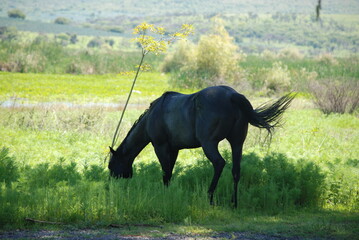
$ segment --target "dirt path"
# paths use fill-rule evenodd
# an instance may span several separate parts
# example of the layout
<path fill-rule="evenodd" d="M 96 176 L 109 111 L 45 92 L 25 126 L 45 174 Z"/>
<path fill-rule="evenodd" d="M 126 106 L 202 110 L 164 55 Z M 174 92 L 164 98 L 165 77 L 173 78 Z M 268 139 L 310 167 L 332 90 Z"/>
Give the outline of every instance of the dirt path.
<path fill-rule="evenodd" d="M 94 230 L 84 229 L 82 230 L 41 230 L 37 231 L 29 230 L 21 230 L 4 232 L 0 232 L 0 239 L 49 239 L 72 240 L 83 240 L 87 239 L 106 240 L 133 240 L 137 239 L 158 240 L 163 240 L 167 239 L 172 240 L 192 240 L 196 239 L 201 240 L 224 239 L 253 240 L 292 240 L 303 239 L 300 237 L 289 237 L 260 234 L 246 232 L 214 233 L 205 235 L 162 233 L 157 230 L 151 231 L 147 234 L 131 235 L 124 235 L 122 230 L 116 229 L 104 229 Z"/>

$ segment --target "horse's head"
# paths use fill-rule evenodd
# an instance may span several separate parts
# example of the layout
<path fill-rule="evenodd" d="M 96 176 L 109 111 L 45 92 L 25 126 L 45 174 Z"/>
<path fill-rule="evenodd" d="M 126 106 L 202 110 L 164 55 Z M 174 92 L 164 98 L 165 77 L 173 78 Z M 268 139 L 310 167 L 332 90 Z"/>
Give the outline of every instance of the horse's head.
<path fill-rule="evenodd" d="M 125 155 L 120 152 L 122 151 L 118 149 L 117 151 L 110 147 L 110 150 L 112 154 L 108 167 L 110 171 L 110 175 L 113 177 L 118 178 L 131 178 L 133 173 L 131 162 Z"/>

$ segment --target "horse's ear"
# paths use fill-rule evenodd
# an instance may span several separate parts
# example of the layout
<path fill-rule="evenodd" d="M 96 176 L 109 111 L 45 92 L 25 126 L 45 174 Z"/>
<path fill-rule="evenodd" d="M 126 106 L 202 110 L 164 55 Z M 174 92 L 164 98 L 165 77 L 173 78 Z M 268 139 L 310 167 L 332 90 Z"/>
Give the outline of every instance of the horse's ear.
<path fill-rule="evenodd" d="M 116 151 L 110 146 L 109 145 L 110 151 L 112 154 L 115 154 Z"/>

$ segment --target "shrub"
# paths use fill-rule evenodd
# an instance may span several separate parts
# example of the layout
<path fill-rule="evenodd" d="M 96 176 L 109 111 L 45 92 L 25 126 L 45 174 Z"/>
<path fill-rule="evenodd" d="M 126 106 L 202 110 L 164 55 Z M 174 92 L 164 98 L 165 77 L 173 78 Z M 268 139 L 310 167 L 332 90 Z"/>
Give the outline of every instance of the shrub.
<path fill-rule="evenodd" d="M 301 68 L 300 70 L 294 71 L 291 72 L 291 77 L 293 85 L 294 88 L 298 91 L 308 92 L 308 83 L 309 83 L 316 80 L 318 76 L 318 73 L 315 71 L 309 71 L 305 68 Z"/>
<path fill-rule="evenodd" d="M 108 31 L 116 33 L 123 33 L 124 31 L 125 30 L 121 27 L 120 27 L 112 26 L 114 27 L 110 27 L 108 30 Z"/>
<path fill-rule="evenodd" d="M 35 51 L 27 53 L 23 52 L 18 52 L 9 56 L 8 62 L 10 63 L 9 68 L 10 71 L 17 72 L 23 72 L 21 73 L 30 72 L 41 72 L 44 70 L 46 62 L 46 57 L 44 56 L 40 53 L 36 51 Z"/>
<path fill-rule="evenodd" d="M 329 53 L 324 53 L 326 54 L 322 54 L 316 57 L 315 60 L 320 63 L 327 65 L 337 65 L 339 64 L 337 60 L 333 57 L 333 55 Z"/>
<path fill-rule="evenodd" d="M 328 171 L 327 184 L 327 189 L 325 199 L 328 206 L 337 208 L 340 207 L 348 209 L 358 209 L 359 205 L 358 191 L 359 185 L 359 176 L 358 172 L 359 168 L 359 159 L 351 159 L 345 160 L 341 159 L 337 159 L 333 162 L 326 163 Z"/>
<path fill-rule="evenodd" d="M 278 57 L 290 60 L 299 60 L 304 58 L 304 55 L 296 48 L 285 48 L 281 50 L 280 50 L 278 54 Z"/>
<path fill-rule="evenodd" d="M 239 53 L 238 48 L 234 43 L 233 38 L 229 36 L 223 25 L 219 20 L 215 20 L 213 34 L 202 36 L 197 45 L 185 44 L 179 45 L 175 53 L 172 54 L 165 59 L 164 70 L 173 73 L 170 80 L 170 84 L 177 87 L 194 88 L 200 88 L 208 86 L 226 83 L 227 84 L 236 84 L 236 81 L 240 74 L 240 69 L 238 64 L 244 57 L 244 55 Z"/>
<path fill-rule="evenodd" d="M 101 181 L 107 178 L 108 176 L 108 172 L 104 170 L 104 168 L 98 165 L 92 165 L 88 166 L 85 166 L 84 170 L 83 171 L 83 175 L 86 180 L 93 181 Z"/>
<path fill-rule="evenodd" d="M 274 62 L 272 68 L 268 69 L 265 75 L 265 86 L 267 94 L 270 95 L 274 93 L 278 93 L 286 91 L 288 91 L 291 85 L 291 80 L 290 73 L 286 65 L 283 65 L 283 63 L 279 61 L 280 62 Z"/>
<path fill-rule="evenodd" d="M 78 41 L 77 35 L 76 34 L 72 34 L 70 38 L 71 45 L 72 44 L 76 44 Z"/>
<path fill-rule="evenodd" d="M 277 54 L 276 53 L 271 51 L 267 49 L 266 49 L 261 53 L 261 57 L 268 60 L 273 60 L 277 58 Z"/>
<path fill-rule="evenodd" d="M 109 46 L 113 47 L 115 43 L 116 42 L 112 39 L 106 39 L 105 41 Z"/>
<path fill-rule="evenodd" d="M 17 39 L 19 35 L 17 29 L 14 27 L 0 27 L 0 40 L 11 41 L 11 40 L 15 40 Z"/>
<path fill-rule="evenodd" d="M 9 10 L 8 13 L 8 17 L 12 18 L 25 19 L 26 17 L 26 16 L 21 10 L 17 9 L 12 9 L 14 10 Z"/>
<path fill-rule="evenodd" d="M 163 63 L 161 67 L 162 71 L 169 73 L 170 72 L 178 72 L 181 68 L 186 66 L 187 65 L 191 65 L 195 64 L 196 49 L 194 44 L 188 41 L 179 41 L 175 48 L 175 50 L 167 55 L 165 58 Z"/>
<path fill-rule="evenodd" d="M 326 114 L 333 113 L 352 113 L 358 108 L 359 104 L 359 82 L 355 79 L 342 80 L 328 79 L 324 79 L 320 81 L 312 81 L 309 87 L 311 92 L 314 97 L 314 102 L 321 111 Z"/>
<path fill-rule="evenodd" d="M 59 17 L 55 19 L 54 22 L 56 24 L 66 25 L 70 23 L 70 20 L 64 17 Z"/>
<path fill-rule="evenodd" d="M 65 182 L 69 185 L 74 185 L 77 181 L 81 180 L 81 176 L 76 168 L 76 163 L 72 162 L 69 164 L 64 164 L 65 159 L 60 158 L 57 163 L 51 166 L 47 163 L 38 164 L 34 168 L 27 166 L 25 173 L 26 183 L 31 187 L 39 187 L 54 186 L 60 182 Z"/>
<path fill-rule="evenodd" d="M 93 38 L 95 39 L 90 40 L 87 45 L 87 47 L 92 48 L 96 48 L 101 47 L 103 43 L 101 39 L 97 38 Z"/>
<path fill-rule="evenodd" d="M 250 154 L 243 157 L 241 178 L 239 186 L 240 192 L 240 204 L 243 208 L 255 210 L 260 210 L 273 213 L 288 208 L 292 208 L 295 206 L 318 207 L 322 205 L 325 182 L 325 175 L 321 173 L 320 169 L 316 164 L 302 160 L 298 161 L 298 163 L 294 163 L 284 155 L 275 153 L 267 156 L 263 159 L 254 154 Z"/>
<path fill-rule="evenodd" d="M 0 151 L 0 182 L 4 182 L 7 186 L 10 186 L 12 182 L 14 182 L 18 180 L 19 176 L 19 171 L 18 167 L 15 163 L 15 159 L 13 157 L 9 156 L 9 149 L 3 147 Z"/>

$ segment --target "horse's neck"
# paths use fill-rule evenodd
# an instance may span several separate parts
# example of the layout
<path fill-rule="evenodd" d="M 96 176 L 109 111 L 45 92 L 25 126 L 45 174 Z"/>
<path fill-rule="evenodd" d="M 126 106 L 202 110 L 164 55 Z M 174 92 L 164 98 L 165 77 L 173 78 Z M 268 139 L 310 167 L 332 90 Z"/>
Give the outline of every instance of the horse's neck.
<path fill-rule="evenodd" d="M 120 146 L 122 149 L 123 153 L 124 153 L 134 159 L 150 141 L 147 133 L 145 123 L 145 119 L 141 119 L 128 134 Z"/>

